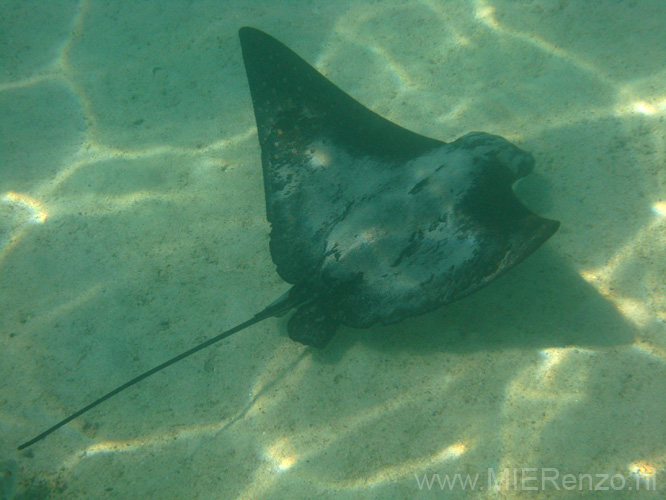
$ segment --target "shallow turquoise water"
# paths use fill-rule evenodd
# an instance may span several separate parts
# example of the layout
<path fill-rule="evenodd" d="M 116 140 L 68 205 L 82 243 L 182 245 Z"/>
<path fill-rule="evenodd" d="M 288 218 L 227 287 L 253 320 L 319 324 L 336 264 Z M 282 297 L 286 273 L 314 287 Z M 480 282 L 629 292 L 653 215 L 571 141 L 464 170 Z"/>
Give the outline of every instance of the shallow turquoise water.
<path fill-rule="evenodd" d="M 666 7 L 660 2 L 506 1 L 268 2 L 91 2 L 5 2 L 1 8 L 0 119 L 0 385 L 0 458 L 19 461 L 18 496 L 48 488 L 52 498 L 468 498 L 462 487 L 419 489 L 424 474 L 479 476 L 475 498 L 497 497 L 487 471 L 519 471 L 526 483 L 505 479 L 498 488 L 506 499 L 526 494 L 563 498 L 601 495 L 622 498 L 654 483 L 661 494 L 666 463 L 665 380 L 666 265 L 663 257 L 666 216 L 665 155 Z M 561 229 L 540 251 L 500 281 L 465 300 L 424 316 L 367 330 L 342 329 L 328 348 L 317 353 L 287 339 L 284 319 L 270 320 L 157 376 L 72 423 L 33 448 L 30 457 L 15 451 L 17 445 L 126 379 L 257 312 L 286 290 L 270 259 L 258 143 L 236 32 L 243 25 L 255 26 L 278 37 L 365 105 L 407 128 L 447 141 L 474 129 L 502 135 L 536 155 L 536 172 L 515 189 L 538 214 L 563 221 Z M 552 471 L 574 475 L 576 489 L 528 479 Z M 617 476 L 610 490 L 590 491 L 580 474 Z"/>

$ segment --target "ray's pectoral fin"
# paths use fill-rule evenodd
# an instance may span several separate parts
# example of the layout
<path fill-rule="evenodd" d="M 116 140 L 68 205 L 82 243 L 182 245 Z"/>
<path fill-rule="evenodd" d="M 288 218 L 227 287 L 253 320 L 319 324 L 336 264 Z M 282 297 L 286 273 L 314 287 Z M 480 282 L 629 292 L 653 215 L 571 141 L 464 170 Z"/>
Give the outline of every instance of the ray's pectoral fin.
<path fill-rule="evenodd" d="M 293 314 L 289 320 L 287 326 L 289 337 L 293 340 L 309 346 L 321 349 L 326 346 L 337 330 L 340 322 L 330 317 L 325 308 L 320 302 L 312 302 L 301 305 Z"/>

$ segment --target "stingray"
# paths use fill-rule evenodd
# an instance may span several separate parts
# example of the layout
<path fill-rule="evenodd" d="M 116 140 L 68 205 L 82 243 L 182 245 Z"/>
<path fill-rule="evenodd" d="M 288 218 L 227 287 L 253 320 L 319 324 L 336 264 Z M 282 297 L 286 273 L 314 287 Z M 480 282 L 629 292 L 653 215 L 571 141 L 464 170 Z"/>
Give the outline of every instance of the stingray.
<path fill-rule="evenodd" d="M 286 327 L 291 340 L 322 349 L 331 339 L 340 325 L 364 329 L 376 323 L 388 324 L 430 311 L 470 294 L 488 284 L 529 256 L 556 231 L 560 223 L 534 215 L 513 193 L 512 185 L 533 170 L 534 156 L 498 136 L 473 131 L 449 144 L 411 132 L 371 111 L 340 89 L 285 45 L 261 30 L 245 27 L 238 32 L 254 110 L 261 153 L 267 218 L 270 224 L 270 254 L 280 277 L 292 286 L 283 296 L 248 320 L 180 354 L 125 383 L 20 446 L 19 450 L 30 446 L 77 417 L 129 387 L 179 361 L 265 319 L 293 311 Z"/>

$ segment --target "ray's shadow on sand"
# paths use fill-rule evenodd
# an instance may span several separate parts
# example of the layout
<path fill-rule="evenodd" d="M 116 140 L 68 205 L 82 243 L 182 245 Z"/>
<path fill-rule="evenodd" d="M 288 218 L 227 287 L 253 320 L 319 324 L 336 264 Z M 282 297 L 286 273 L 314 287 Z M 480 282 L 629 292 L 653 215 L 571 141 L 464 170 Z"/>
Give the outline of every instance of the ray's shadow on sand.
<path fill-rule="evenodd" d="M 350 345 L 360 342 L 372 348 L 386 352 L 409 351 L 422 354 L 444 351 L 462 353 L 488 350 L 560 348 L 574 346 L 587 348 L 626 345 L 633 342 L 637 329 L 611 303 L 567 265 L 566 261 L 546 246 L 494 283 L 469 296 L 424 315 L 406 319 L 396 324 L 385 325 L 378 324 L 366 330 L 341 328 L 329 347 L 316 356 L 321 362 L 335 362 Z"/>

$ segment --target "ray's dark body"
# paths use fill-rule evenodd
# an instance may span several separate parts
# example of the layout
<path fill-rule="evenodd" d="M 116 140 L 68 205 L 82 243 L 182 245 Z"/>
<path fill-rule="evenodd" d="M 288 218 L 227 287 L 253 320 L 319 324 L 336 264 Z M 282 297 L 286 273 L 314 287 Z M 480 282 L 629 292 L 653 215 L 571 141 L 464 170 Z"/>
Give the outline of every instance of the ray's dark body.
<path fill-rule="evenodd" d="M 365 328 L 378 321 L 388 323 L 428 311 L 476 291 L 524 259 L 555 232 L 559 223 L 532 214 L 514 195 L 510 185 L 533 169 L 533 157 L 500 137 L 475 131 L 449 144 L 408 131 L 374 113 L 343 92 L 282 43 L 257 29 L 241 28 L 240 39 L 255 112 L 262 157 L 268 220 L 271 224 L 271 254 L 281 278 L 295 286 L 290 293 L 296 310 L 287 327 L 294 340 L 318 347 L 325 345 L 339 324 Z"/>

